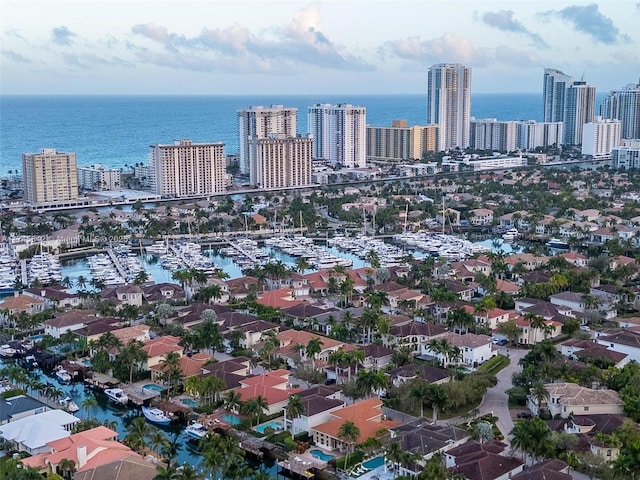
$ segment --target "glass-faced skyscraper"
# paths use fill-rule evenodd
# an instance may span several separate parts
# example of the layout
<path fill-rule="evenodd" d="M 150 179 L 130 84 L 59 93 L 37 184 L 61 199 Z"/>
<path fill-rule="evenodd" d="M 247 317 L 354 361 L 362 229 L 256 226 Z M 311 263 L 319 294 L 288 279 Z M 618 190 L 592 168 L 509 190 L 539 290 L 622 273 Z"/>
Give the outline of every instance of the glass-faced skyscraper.
<path fill-rule="evenodd" d="M 581 145 L 584 125 L 594 121 L 595 115 L 595 108 L 596 86 L 588 85 L 583 81 L 575 81 L 572 86 L 567 89 L 565 103 L 565 114 L 564 121 L 565 125 L 564 132 L 564 144 L 569 145 Z"/>
<path fill-rule="evenodd" d="M 604 98 L 600 106 L 600 115 L 606 119 L 616 119 L 621 121 L 622 127 L 622 138 L 629 139 L 635 139 L 640 138 L 640 82 L 637 84 L 629 84 L 622 89 L 611 91 L 608 96 Z"/>
<path fill-rule="evenodd" d="M 564 122 L 566 93 L 568 88 L 572 86 L 574 82 L 574 78 L 556 69 L 550 68 L 545 68 L 544 72 L 543 93 L 543 122 Z"/>
<path fill-rule="evenodd" d="M 465 148 L 469 146 L 470 136 L 471 88 L 471 68 L 460 64 L 437 64 L 429 67 L 427 86 L 427 125 L 439 124 L 438 150 L 442 151 L 458 147 Z"/>

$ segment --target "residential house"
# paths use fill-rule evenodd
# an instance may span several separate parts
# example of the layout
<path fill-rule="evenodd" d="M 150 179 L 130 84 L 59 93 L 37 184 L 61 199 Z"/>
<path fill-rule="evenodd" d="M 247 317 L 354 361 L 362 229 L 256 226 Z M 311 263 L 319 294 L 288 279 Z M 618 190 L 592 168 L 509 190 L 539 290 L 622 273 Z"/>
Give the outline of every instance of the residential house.
<path fill-rule="evenodd" d="M 132 305 L 137 307 L 141 307 L 143 302 L 143 290 L 137 285 L 131 284 L 128 284 L 102 290 L 100 293 L 100 298 L 105 301 L 114 301 L 118 307 L 126 305 Z"/>
<path fill-rule="evenodd" d="M 247 297 L 250 293 L 259 293 L 261 287 L 260 284 L 260 280 L 254 277 L 244 276 L 239 278 L 226 280 L 229 290 L 230 300 L 240 300 Z"/>
<path fill-rule="evenodd" d="M 0 428 L 0 438 L 13 443 L 19 452 L 25 452 L 31 455 L 35 455 L 48 451 L 47 443 L 66 437 L 70 436 L 70 431 L 73 425 L 80 421 L 80 419 L 62 410 L 48 410 L 43 412 L 27 416 L 3 425 Z"/>
<path fill-rule="evenodd" d="M 118 433 L 103 426 L 93 428 L 47 443 L 48 451 L 22 460 L 22 464 L 32 468 L 37 468 L 40 472 L 45 474 L 56 473 L 60 475 L 65 474 L 59 466 L 63 459 L 74 461 L 75 472 L 82 472 L 134 455 L 139 455 L 125 445 L 117 441 Z"/>
<path fill-rule="evenodd" d="M 391 382 L 395 387 L 405 382 L 420 378 L 430 383 L 439 384 L 449 382 L 451 379 L 451 375 L 448 370 L 423 363 L 413 363 L 392 369 L 386 372 L 390 377 Z"/>
<path fill-rule="evenodd" d="M 33 398 L 23 395 L 16 395 L 9 398 L 0 398 L 0 425 L 17 420 L 21 418 L 29 416 L 49 410 L 49 407 L 45 404 Z"/>
<path fill-rule="evenodd" d="M 454 472 L 461 474 L 468 480 L 506 480 L 523 471 L 524 461 L 520 458 L 512 456 L 502 455 L 508 445 L 495 441 L 484 443 L 471 440 L 447 451 L 445 455 L 446 466 Z"/>
<path fill-rule="evenodd" d="M 146 368 L 151 369 L 150 368 L 160 364 L 166 354 L 172 352 L 176 352 L 181 358 L 183 355 L 183 347 L 179 344 L 181 340 L 179 337 L 171 336 L 162 336 L 151 339 L 144 343 L 142 349 L 147 355 Z"/>
<path fill-rule="evenodd" d="M 89 324 L 98 320 L 95 310 L 70 310 L 68 311 L 57 315 L 52 319 L 47 320 L 43 322 L 45 333 L 54 337 L 55 338 L 59 338 L 68 331 L 74 332 L 83 328 Z"/>
<path fill-rule="evenodd" d="M 604 365 L 608 364 L 619 368 L 623 368 L 629 360 L 629 356 L 625 353 L 615 351 L 610 349 L 606 346 L 598 344 L 595 340 L 588 340 L 572 339 L 560 345 L 562 354 L 572 359 L 588 363 L 596 363 L 600 365 Z"/>
<path fill-rule="evenodd" d="M 576 252 L 565 252 L 567 253 L 562 253 L 557 256 L 564 258 L 568 262 L 580 268 L 586 268 L 587 266 L 588 260 L 586 256 Z"/>
<path fill-rule="evenodd" d="M 476 323 L 484 325 L 488 327 L 492 330 L 496 329 L 499 324 L 505 322 L 509 320 L 509 311 L 503 310 L 499 308 L 494 308 L 489 310 L 485 312 L 477 312 L 472 306 L 466 306 L 462 308 L 464 308 L 468 313 L 472 314 L 475 318 Z"/>
<path fill-rule="evenodd" d="M 432 323 L 409 322 L 411 323 L 394 326 L 389 330 L 389 334 L 383 336 L 383 345 L 390 348 L 400 348 L 408 346 L 416 356 L 428 354 L 429 350 L 428 345 L 431 340 L 442 337 L 448 332 L 443 326 Z"/>
<path fill-rule="evenodd" d="M 313 386 L 296 394 L 301 399 L 303 406 L 303 412 L 298 418 L 290 418 L 286 405 L 284 409 L 285 429 L 290 430 L 294 436 L 303 432 L 310 433 L 312 428 L 316 426 L 329 421 L 333 418 L 331 414 L 337 410 L 341 409 L 345 406 L 345 402 L 341 398 L 340 391 L 334 386 Z"/>
<path fill-rule="evenodd" d="M 575 477 L 568 473 L 569 469 L 569 465 L 563 461 L 555 459 L 553 459 L 528 467 L 520 473 L 511 477 L 511 480 L 571 480 Z"/>
<path fill-rule="evenodd" d="M 493 211 L 489 209 L 483 208 L 477 208 L 469 211 L 469 221 L 471 225 L 478 226 L 492 226 L 494 218 Z"/>
<path fill-rule="evenodd" d="M 623 414 L 623 403 L 617 392 L 609 389 L 603 389 L 595 390 L 572 383 L 549 383 L 544 386 L 548 392 L 548 398 L 542 400 L 540 406 L 532 395 L 528 395 L 528 406 L 534 415 L 538 415 L 541 408 L 546 408 L 553 417 L 559 415 L 562 419 L 571 416 L 579 416 L 597 414 Z"/>
<path fill-rule="evenodd" d="M 16 292 L 13 296 L 5 298 L 0 304 L 0 320 L 3 324 L 15 328 L 15 318 L 22 313 L 30 315 L 43 311 L 46 305 L 44 300 Z"/>
<path fill-rule="evenodd" d="M 119 480 L 152 480 L 157 477 L 157 473 L 156 466 L 136 454 L 132 454 L 124 458 L 115 461 L 82 471 L 74 474 L 74 480 L 96 480 L 100 479 Z"/>
<path fill-rule="evenodd" d="M 473 283 L 468 284 L 464 284 L 455 280 L 443 280 L 444 287 L 448 290 L 457 294 L 460 299 L 464 301 L 470 302 L 473 296 L 473 293 L 477 285 Z"/>
<path fill-rule="evenodd" d="M 434 351 L 431 347 L 427 346 L 428 354 L 437 358 L 445 367 L 451 364 L 463 364 L 472 367 L 476 367 L 497 354 L 497 352 L 493 350 L 492 345 L 491 336 L 468 333 L 463 335 L 451 332 L 448 332 L 440 338 L 443 342 L 445 341 L 453 348 L 458 347 L 461 357 L 457 359 L 451 357 L 451 352 L 446 352 Z"/>
<path fill-rule="evenodd" d="M 179 368 L 183 379 L 193 376 L 202 374 L 204 370 L 204 364 L 209 361 L 213 361 L 213 357 L 205 353 L 201 352 L 192 355 L 191 357 L 185 356 L 181 356 L 179 360 Z M 162 361 L 161 362 L 149 368 L 151 373 L 151 380 L 169 385 L 169 383 L 163 376 L 168 369 Z"/>
<path fill-rule="evenodd" d="M 264 398 L 268 406 L 266 412 L 267 415 L 271 415 L 281 412 L 288 402 L 289 396 L 299 393 L 301 389 L 292 387 L 292 385 L 289 381 L 290 372 L 284 369 L 280 369 L 259 375 L 245 378 L 240 381 L 241 387 L 234 390 L 239 395 L 242 402 L 260 396 Z"/>
<path fill-rule="evenodd" d="M 168 302 L 172 303 L 185 301 L 186 297 L 184 289 L 180 285 L 169 283 L 159 283 L 157 284 L 143 286 L 143 299 L 149 303 Z"/>
<path fill-rule="evenodd" d="M 233 357 L 232 359 L 205 365 L 202 366 L 202 377 L 214 376 L 222 379 L 226 386 L 226 390 L 240 388 L 241 386 L 241 381 L 245 379 L 250 373 L 250 359 L 246 357 Z"/>
<path fill-rule="evenodd" d="M 411 463 L 394 463 L 393 468 L 400 476 L 407 476 L 413 478 L 422 471 L 428 460 L 438 453 L 444 453 L 460 445 L 469 440 L 470 436 L 466 430 L 447 424 L 434 424 L 423 419 L 419 418 L 394 428 L 391 431 L 391 438 L 398 443 L 403 451 L 411 454 L 418 459 Z"/>
<path fill-rule="evenodd" d="M 378 437 L 381 431 L 388 430 L 399 425 L 398 421 L 387 419 L 382 410 L 382 401 L 376 398 L 370 398 L 331 412 L 331 419 L 327 421 L 311 427 L 311 432 L 315 445 L 330 450 L 346 451 L 350 443 L 338 436 L 339 428 L 347 421 L 353 422 L 359 431 L 359 437 L 352 443 L 359 444 L 368 439 Z"/>
<path fill-rule="evenodd" d="M 45 308 L 50 308 L 54 307 L 61 308 L 77 308 L 82 302 L 80 295 L 76 293 L 71 293 L 61 286 L 51 286 L 47 287 L 24 289 L 23 294 L 45 302 Z"/>
<path fill-rule="evenodd" d="M 562 332 L 562 324 L 558 321 L 550 319 L 544 319 L 544 326 L 541 328 L 535 328 L 531 326 L 531 322 L 524 317 L 519 316 L 515 316 L 515 322 L 518 327 L 520 327 L 520 332 L 517 338 L 517 343 L 521 345 L 533 345 L 548 339 L 558 337 Z"/>
<path fill-rule="evenodd" d="M 628 361 L 635 361 L 640 363 L 640 333 L 627 329 L 615 329 L 595 333 L 595 339 L 598 344 L 603 345 L 614 351 L 624 353 L 628 355 Z"/>
<path fill-rule="evenodd" d="M 378 371 L 384 369 L 392 363 L 393 354 L 395 350 L 382 345 L 372 344 L 374 343 L 363 346 L 362 348 L 365 357 L 362 365 L 364 369 Z"/>
<path fill-rule="evenodd" d="M 347 351 L 355 349 L 352 345 L 333 339 L 315 334 L 310 332 L 293 330 L 288 330 L 277 333 L 277 335 L 280 345 L 275 354 L 282 358 L 291 366 L 295 366 L 300 362 L 307 362 L 311 360 L 306 356 L 305 348 L 298 348 L 299 346 L 306 347 L 311 339 L 318 339 L 321 343 L 321 351 L 314 359 L 316 366 L 322 366 L 327 364 L 330 354 L 340 349 Z"/>

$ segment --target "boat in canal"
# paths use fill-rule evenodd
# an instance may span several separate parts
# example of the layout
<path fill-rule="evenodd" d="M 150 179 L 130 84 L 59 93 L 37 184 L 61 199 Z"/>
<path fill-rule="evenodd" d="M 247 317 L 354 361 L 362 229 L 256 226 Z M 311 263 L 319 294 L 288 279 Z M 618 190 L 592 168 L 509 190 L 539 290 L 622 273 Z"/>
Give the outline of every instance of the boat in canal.
<path fill-rule="evenodd" d="M 185 428 L 184 432 L 190 439 L 199 440 L 208 434 L 208 429 L 202 424 L 198 422 L 193 422 Z"/>
<path fill-rule="evenodd" d="M 163 425 L 167 425 L 171 423 L 171 418 L 166 415 L 163 411 L 157 408 L 149 408 L 142 405 L 142 412 L 144 417 L 150 422 L 156 424 Z"/>
<path fill-rule="evenodd" d="M 126 405 L 128 402 L 128 397 L 121 388 L 115 388 L 111 389 L 105 389 L 104 392 L 107 397 L 115 403 L 122 405 Z"/>
<path fill-rule="evenodd" d="M 63 399 L 59 401 L 59 402 L 63 409 L 64 409 L 71 413 L 74 413 L 80 410 L 80 409 L 76 403 L 68 396 Z"/>
<path fill-rule="evenodd" d="M 56 368 L 56 370 L 55 375 L 60 382 L 64 384 L 70 383 L 72 379 L 71 375 L 65 369 L 60 366 Z"/>

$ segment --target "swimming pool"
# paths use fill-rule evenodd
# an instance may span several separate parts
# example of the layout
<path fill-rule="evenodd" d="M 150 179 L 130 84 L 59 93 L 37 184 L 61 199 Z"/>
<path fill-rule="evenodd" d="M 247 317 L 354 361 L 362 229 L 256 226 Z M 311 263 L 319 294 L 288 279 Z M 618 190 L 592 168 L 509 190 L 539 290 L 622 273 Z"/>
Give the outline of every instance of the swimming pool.
<path fill-rule="evenodd" d="M 335 459 L 334 455 L 327 454 L 321 450 L 315 449 L 308 452 L 314 457 L 326 462 Z"/>
<path fill-rule="evenodd" d="M 242 420 L 239 416 L 231 414 L 224 414 L 222 415 L 221 416 L 222 420 L 232 425 L 238 425 L 243 422 L 242 421 Z"/>
<path fill-rule="evenodd" d="M 147 384 L 142 387 L 142 388 L 148 390 L 160 392 L 161 392 L 166 389 L 165 388 L 159 385 L 153 384 Z"/>
<path fill-rule="evenodd" d="M 364 468 L 371 469 L 369 470 L 374 469 L 384 465 L 384 457 L 380 456 L 367 461 L 362 464 Z"/>
<path fill-rule="evenodd" d="M 282 424 L 281 422 L 276 421 L 272 421 L 258 426 L 254 429 L 258 432 L 264 434 L 266 429 L 270 428 L 276 431 L 280 431 L 283 429 Z"/>
<path fill-rule="evenodd" d="M 30 336 L 26 339 L 35 343 L 39 342 L 43 339 L 43 335 L 32 335 L 34 336 Z"/>
<path fill-rule="evenodd" d="M 181 401 L 184 404 L 192 408 L 197 408 L 199 404 L 198 403 L 198 402 L 190 398 L 182 398 Z"/>

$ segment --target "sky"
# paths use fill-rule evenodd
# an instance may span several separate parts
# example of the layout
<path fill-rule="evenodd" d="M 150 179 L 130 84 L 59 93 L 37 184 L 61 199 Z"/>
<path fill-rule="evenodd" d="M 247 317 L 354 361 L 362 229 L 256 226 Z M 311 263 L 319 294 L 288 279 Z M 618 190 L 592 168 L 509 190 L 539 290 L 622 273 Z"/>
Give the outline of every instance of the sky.
<path fill-rule="evenodd" d="M 497 0 L 328 0 L 315 2 L 231 0 L 186 1 L 136 0 L 76 0 L 70 1 L 0 0 L 0 94 L 191 94 L 214 95 L 277 94 L 413 94 L 425 92 L 428 66 L 439 63 L 460 63 L 472 67 L 472 93 L 541 93 L 543 69 L 550 66 L 594 85 L 603 93 L 640 80 L 640 0 L 569 1 Z"/>

